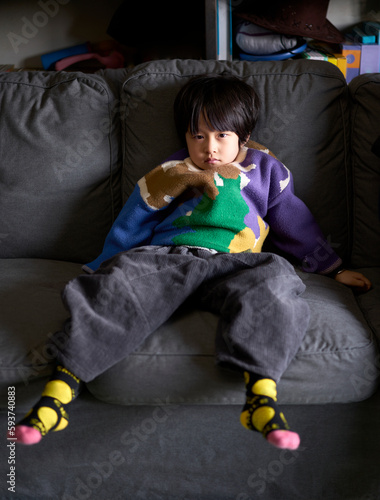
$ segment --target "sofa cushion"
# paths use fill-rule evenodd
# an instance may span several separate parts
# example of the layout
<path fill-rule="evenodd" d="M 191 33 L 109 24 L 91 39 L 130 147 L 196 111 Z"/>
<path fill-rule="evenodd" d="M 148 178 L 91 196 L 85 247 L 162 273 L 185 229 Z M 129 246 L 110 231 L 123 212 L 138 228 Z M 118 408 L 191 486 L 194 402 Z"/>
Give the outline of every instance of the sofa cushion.
<path fill-rule="evenodd" d="M 217 324 L 217 317 L 210 313 L 192 309 L 186 304 L 171 320 L 152 335 L 140 349 L 88 384 L 89 391 L 96 397 L 109 403 L 128 404 L 153 404 L 159 400 L 174 403 L 201 404 L 242 404 L 244 400 L 244 386 L 241 374 L 219 368 L 214 362 L 214 340 Z M 302 274 L 308 289 L 304 295 L 310 306 L 311 316 L 309 328 L 299 351 L 279 383 L 279 399 L 283 403 L 309 404 L 358 401 L 370 396 L 376 389 L 379 370 L 377 359 L 377 347 L 372 333 L 369 329 L 350 289 L 326 277 Z M 375 375 L 368 381 L 368 369 Z M 367 383 L 362 383 L 364 377 Z"/>
<path fill-rule="evenodd" d="M 358 271 L 361 272 L 370 279 L 372 286 L 371 290 L 368 293 L 359 295 L 357 299 L 359 306 L 363 313 L 363 314 L 372 330 L 377 337 L 378 342 L 380 342 L 380 316 L 379 312 L 380 296 L 380 267 L 375 268 L 358 268 Z M 378 358 L 378 362 L 380 365 L 380 358 Z"/>
<path fill-rule="evenodd" d="M 47 377 L 52 371 L 55 353 L 46 349 L 46 342 L 50 335 L 60 329 L 68 316 L 61 300 L 61 291 L 67 281 L 77 275 L 80 271 L 80 265 L 66 262 L 43 259 L 0 259 L 0 291 L 1 313 L 0 338 L 0 375 L 1 387 L 22 383 L 27 386 L 32 380 Z"/>
<path fill-rule="evenodd" d="M 127 405 L 140 404 L 156 404 L 158 400 L 170 403 L 209 404 L 241 404 L 244 396 L 242 376 L 235 372 L 223 370 L 214 364 L 214 341 L 218 317 L 210 313 L 193 309 L 190 304 L 184 304 L 169 322 L 152 335 L 136 352 L 88 384 L 88 388 L 94 396 L 107 402 Z M 301 274 L 307 286 L 305 294 L 311 309 L 311 323 L 299 352 L 279 383 L 279 396 L 283 403 L 317 403 L 358 401 L 371 395 L 375 391 L 379 365 L 376 344 L 351 291 L 342 285 L 326 277 Z M 18 391 L 25 386 L 37 394 L 41 379 L 46 381 L 52 371 L 55 352 L 45 346 L 50 334 L 61 329 L 68 315 L 61 301 L 61 291 L 65 284 L 80 272 L 80 265 L 43 259 L 1 259 L 0 264 L 0 295 L 2 307 L 2 320 L 0 334 L 0 372 L 1 388 L 18 384 Z"/>
<path fill-rule="evenodd" d="M 95 75 L 86 75 L 79 73 L 16 72 L 0 74 L 0 100 L 1 104 L 0 123 L 0 258 L 28 257 L 58 259 L 85 262 L 94 259 L 101 249 L 106 235 L 120 207 L 120 139 L 118 121 L 113 114 L 115 96 L 105 80 Z"/>
<path fill-rule="evenodd" d="M 352 151 L 353 173 L 354 199 L 353 228 L 353 242 L 352 265 L 360 267 L 380 266 L 380 157 L 372 150 L 375 142 L 380 140 L 380 74 L 366 74 L 356 78 L 350 82 L 349 87 L 353 102 L 352 109 Z"/>
<path fill-rule="evenodd" d="M 173 104 L 176 93 L 192 75 L 229 72 L 242 78 L 256 89 L 261 102 L 261 110 L 258 122 L 252 138 L 270 149 L 293 173 L 296 192 L 311 209 L 336 252 L 343 258 L 348 257 L 350 249 L 349 204 L 348 143 L 348 129 L 349 118 L 347 102 L 348 93 L 345 79 L 339 70 L 330 63 L 302 60 L 279 63 L 268 62 L 171 60 L 173 61 L 156 61 L 138 66 L 129 73 L 123 86 L 122 97 L 125 108 L 125 116 L 123 122 L 123 136 L 125 155 L 123 175 L 124 198 L 129 196 L 136 182 L 151 169 L 182 146 L 173 123 Z"/>
<path fill-rule="evenodd" d="M 295 175 L 296 189 L 313 210 L 338 253 L 347 254 L 349 237 L 346 188 L 349 181 L 345 160 L 347 145 L 345 141 L 346 85 L 333 65 L 296 61 L 289 63 L 232 63 L 205 61 L 167 61 L 150 63 L 138 68 L 128 76 L 123 88 L 124 132 L 125 163 L 124 186 L 126 197 L 135 181 L 155 164 L 181 145 L 177 138 L 169 115 L 174 96 L 180 85 L 193 74 L 228 69 L 256 84 L 262 100 L 261 123 L 254 138 L 268 146 L 289 165 Z M 241 375 L 221 370 L 214 362 L 214 338 L 217 316 L 193 309 L 186 303 L 170 321 L 151 336 L 140 349 L 89 384 L 90 391 L 99 399 L 120 404 L 155 404 L 160 401 L 196 404 L 241 404 L 243 400 L 243 385 Z M 279 384 L 279 396 L 284 403 L 314 403 L 359 401 L 374 393 L 378 371 L 377 345 L 365 320 L 374 308 L 373 302 L 366 304 L 368 294 L 358 303 L 353 293 L 342 285 L 325 277 L 301 274 L 307 285 L 305 296 L 311 307 L 311 323 L 300 350 Z M 60 292 L 65 283 L 80 272 L 79 264 L 42 259 L 8 259 L 0 260 L 0 294 L 2 298 L 1 354 L 0 377 L 4 385 L 25 384 L 48 376 L 52 368 L 53 354 L 44 347 L 49 334 L 61 328 L 67 314 L 60 300 Z M 85 196 L 93 190 L 82 187 L 80 172 L 92 179 L 90 167 L 84 162 L 90 168 L 72 175 L 71 165 L 66 164 L 64 171 L 68 180 L 57 186 L 57 197 L 64 208 L 64 189 L 71 202 L 75 197 L 75 177 L 78 181 L 78 199 L 90 200 Z M 79 89 L 84 101 L 96 110 L 102 109 L 96 77 L 89 77 L 87 94 L 80 76 L 60 74 L 55 78 L 68 78 L 67 84 Z M 38 206 L 36 180 L 41 171 L 34 165 L 31 189 L 37 201 L 28 193 L 32 227 L 47 244 L 47 255 L 53 248 L 47 229 L 33 222 Z M 1 188 L 11 203 L 12 185 L 20 195 L 27 184 L 16 182 L 20 174 L 2 166 Z M 45 95 L 38 86 L 29 99 L 41 92 L 40 108 L 50 100 L 57 100 L 53 107 L 62 108 L 59 92 Z M 78 240 L 68 241 L 58 232 L 64 258 L 77 250 Z M 42 214 L 53 228 L 54 217 L 61 217 L 58 209 L 49 202 L 46 209 L 53 214 Z M 26 140 L 29 132 L 25 123 L 22 130 L 10 120 L 13 129 Z M 108 211 L 99 199 L 99 207 L 91 207 L 100 218 L 99 210 Z M 53 190 L 52 171 L 47 168 L 44 172 Z M 290 104 L 281 120 L 281 105 L 286 106 L 280 97 Z M 39 113 L 29 111 L 29 121 L 37 120 Z M 22 86 L 35 77 L 24 73 Z M 100 231 L 89 222 L 89 230 L 99 235 Z M 42 183 L 40 200 L 47 197 Z M 30 102 L 22 96 L 27 110 Z M 8 235 L 1 226 L 0 236 Z M 25 216 L 20 227 L 25 230 Z M 44 128 L 41 137 L 49 136 Z M 368 380 L 369 369 L 374 375 Z M 61 90 L 65 98 L 65 86 Z"/>
<path fill-rule="evenodd" d="M 252 138 L 271 149 L 290 169 L 294 175 L 296 192 L 311 208 L 335 250 L 344 258 L 349 255 L 350 245 L 349 185 L 351 180 L 347 160 L 349 153 L 347 125 L 349 121 L 346 83 L 340 72 L 331 64 L 306 61 L 292 61 L 279 64 L 265 63 L 198 61 L 156 61 L 138 67 L 127 76 L 122 94 L 125 110 L 123 123 L 124 159 L 123 181 L 124 199 L 129 196 L 136 181 L 156 164 L 182 146 L 174 128 L 172 113 L 173 100 L 179 89 L 190 77 L 198 74 L 232 72 L 254 85 L 261 99 L 260 119 Z M 144 404 L 161 397 L 176 401 L 207 404 L 241 403 L 243 399 L 241 376 L 234 373 L 226 373 L 213 365 L 213 346 L 217 317 L 208 313 L 185 309 L 181 310 L 146 342 L 140 350 L 111 369 L 89 384 L 90 391 L 98 398 L 123 404 Z M 375 381 L 359 390 L 353 379 L 374 364 L 377 346 L 351 291 L 334 281 L 318 276 L 306 276 L 308 289 L 305 295 L 311 306 L 312 316 L 308 332 L 300 351 L 282 379 L 279 389 L 282 401 L 292 403 L 312 403 L 354 401 L 366 398 L 376 389 Z"/>

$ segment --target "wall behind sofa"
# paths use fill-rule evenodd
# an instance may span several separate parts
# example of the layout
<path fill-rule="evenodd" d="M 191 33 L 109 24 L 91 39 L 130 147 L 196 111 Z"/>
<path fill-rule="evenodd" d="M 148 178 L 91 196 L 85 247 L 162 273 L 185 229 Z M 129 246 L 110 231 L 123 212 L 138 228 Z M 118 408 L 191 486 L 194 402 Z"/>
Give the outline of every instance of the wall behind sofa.
<path fill-rule="evenodd" d="M 105 32 L 113 15 L 122 0 L 28 0 L 0 0 L 0 64 L 13 64 L 17 67 L 37 68 L 42 67 L 40 56 L 45 53 L 89 41 L 96 42 L 111 39 Z"/>
<path fill-rule="evenodd" d="M 45 53 L 88 41 L 96 42 L 109 39 L 106 31 L 113 14 L 123 0 L 0 0 L 0 64 L 13 64 L 17 67 L 42 68 L 40 56 Z M 340 29 L 344 29 L 361 21 L 370 18 L 380 20 L 380 9 L 379 0 L 330 0 L 327 18 Z M 167 14 L 163 6 L 163 16 Z M 143 30 L 143 20 L 136 20 L 141 21 Z"/>

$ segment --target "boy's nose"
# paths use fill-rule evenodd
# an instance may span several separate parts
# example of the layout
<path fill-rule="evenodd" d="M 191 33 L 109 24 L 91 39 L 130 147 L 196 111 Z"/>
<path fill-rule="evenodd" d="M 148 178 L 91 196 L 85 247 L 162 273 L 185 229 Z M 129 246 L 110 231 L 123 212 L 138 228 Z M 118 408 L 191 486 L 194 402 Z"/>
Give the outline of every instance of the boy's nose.
<path fill-rule="evenodd" d="M 212 154 L 212 153 L 216 152 L 216 141 L 212 139 L 209 139 L 206 144 L 206 151 L 208 154 Z"/>

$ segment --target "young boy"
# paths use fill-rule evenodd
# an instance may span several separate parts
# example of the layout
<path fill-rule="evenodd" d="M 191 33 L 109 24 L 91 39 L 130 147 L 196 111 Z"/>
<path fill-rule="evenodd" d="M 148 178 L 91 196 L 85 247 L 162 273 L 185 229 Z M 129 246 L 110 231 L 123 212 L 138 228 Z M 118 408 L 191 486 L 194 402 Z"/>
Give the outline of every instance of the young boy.
<path fill-rule="evenodd" d="M 363 275 L 343 269 L 341 260 L 329 246 L 308 209 L 293 193 L 291 175 L 287 168 L 265 149 L 248 141 L 256 122 L 258 111 L 257 95 L 250 86 L 235 78 L 222 76 L 202 76 L 190 80 L 179 92 L 174 105 L 175 122 L 180 136 L 185 138 L 187 147 L 175 154 L 141 179 L 119 215 L 106 239 L 102 255 L 83 268 L 88 272 L 71 281 L 64 290 L 63 299 L 71 314 L 70 328 L 64 343 L 60 332 L 59 365 L 45 389 L 40 400 L 15 429 L 18 443 L 35 444 L 48 432 L 64 429 L 68 423 L 67 405 L 77 396 L 82 381 L 88 382 L 134 351 L 154 331 L 167 320 L 183 301 L 191 295 L 203 307 L 218 314 L 220 318 L 216 341 L 216 358 L 219 364 L 237 369 L 244 373 L 246 388 L 246 401 L 241 414 L 241 423 L 248 429 L 260 432 L 273 445 L 280 448 L 296 449 L 300 442 L 299 434 L 290 430 L 276 400 L 276 384 L 297 352 L 308 326 L 309 309 L 301 295 L 305 287 L 287 260 L 274 254 L 260 252 L 269 230 L 278 248 L 297 258 L 305 270 L 328 275 L 345 284 L 366 290 L 372 285 Z"/>

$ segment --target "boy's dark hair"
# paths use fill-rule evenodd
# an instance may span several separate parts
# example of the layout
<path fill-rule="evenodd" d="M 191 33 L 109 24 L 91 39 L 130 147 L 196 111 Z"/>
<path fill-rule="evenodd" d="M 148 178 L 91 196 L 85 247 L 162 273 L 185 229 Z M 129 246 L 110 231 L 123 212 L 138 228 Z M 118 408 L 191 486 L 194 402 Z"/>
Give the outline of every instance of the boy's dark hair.
<path fill-rule="evenodd" d="M 187 131 L 194 135 L 197 131 L 199 120 L 202 116 L 212 129 L 220 131 L 233 131 L 238 135 L 240 145 L 246 142 L 253 130 L 257 120 L 259 104 L 257 95 L 252 87 L 238 78 L 228 75 L 201 75 L 193 78 L 186 83 L 178 93 L 174 103 L 174 117 L 176 127 L 182 141 Z"/>

